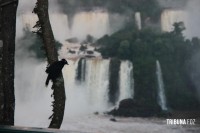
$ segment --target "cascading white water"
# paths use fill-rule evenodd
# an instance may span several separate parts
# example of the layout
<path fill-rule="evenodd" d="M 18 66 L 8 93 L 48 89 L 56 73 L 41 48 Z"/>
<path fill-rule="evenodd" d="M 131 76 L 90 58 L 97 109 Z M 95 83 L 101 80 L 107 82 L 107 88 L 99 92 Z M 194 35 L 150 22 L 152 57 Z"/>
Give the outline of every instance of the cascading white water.
<path fill-rule="evenodd" d="M 125 18 L 118 15 L 120 17 L 117 19 L 115 18 L 116 14 L 109 14 L 108 12 L 102 11 L 97 11 L 93 12 L 80 12 L 76 14 L 73 18 L 72 25 L 70 28 L 68 22 L 69 24 L 68 16 L 65 14 L 53 12 L 50 12 L 49 15 L 52 28 L 54 35 L 55 39 L 63 43 L 68 39 L 72 37 L 76 37 L 81 41 L 85 40 L 87 35 L 91 35 L 96 38 L 99 38 L 106 34 L 110 34 L 118 30 L 123 27 L 124 21 Z M 38 19 L 37 15 L 30 12 L 27 12 L 22 14 L 18 14 L 17 19 L 18 23 L 22 26 L 19 27 L 21 28 L 27 27 L 30 31 L 34 31 L 33 26 L 35 26 L 35 25 L 38 20 Z M 123 19 L 118 22 L 115 22 L 117 23 L 111 25 L 110 21 L 112 21 L 112 19 L 116 21 L 118 21 L 118 19 Z"/>
<path fill-rule="evenodd" d="M 138 29 L 141 30 L 142 27 L 141 22 L 141 16 L 140 12 L 136 12 L 135 15 L 135 22 Z"/>
<path fill-rule="evenodd" d="M 110 31 L 109 18 L 109 14 L 107 12 L 101 11 L 94 11 L 92 12 L 81 12 L 76 14 L 73 19 L 73 23 L 71 28 L 72 36 L 78 37 L 80 40 L 84 40 L 85 39 L 87 35 L 91 35 L 95 37 L 95 38 L 99 38 L 106 34 L 108 34 Z"/>
<path fill-rule="evenodd" d="M 65 111 L 66 117 L 73 116 L 77 116 L 90 113 L 94 113 L 93 112 L 92 108 L 93 109 L 88 102 L 88 97 L 89 97 L 86 90 L 87 90 L 85 85 L 81 84 L 77 84 L 76 80 L 76 72 L 78 65 L 79 59 L 75 60 L 68 60 L 69 65 L 63 68 L 63 73 L 65 84 L 65 90 L 67 99 L 66 102 Z"/>
<path fill-rule="evenodd" d="M 120 90 L 119 101 L 127 98 L 133 98 L 134 92 L 134 86 L 133 71 L 133 66 L 131 62 L 127 61 L 122 61 L 120 67 L 120 77 L 119 75 L 120 80 L 118 81 L 120 81 L 119 86 L 120 84 Z"/>
<path fill-rule="evenodd" d="M 75 81 L 76 73 L 76 69 L 78 66 L 79 59 L 75 59 L 77 60 L 68 60 L 69 65 L 66 66 L 68 67 L 64 67 L 63 70 L 63 75 L 66 82 L 66 84 L 65 82 L 66 86 L 70 86 L 70 88 L 73 88 L 76 83 Z"/>
<path fill-rule="evenodd" d="M 109 73 L 109 68 L 110 60 L 96 59 L 84 59 L 82 60 L 75 60 L 73 61 L 69 60 L 69 66 L 68 66 L 63 69 L 63 73 L 65 81 L 66 94 L 67 100 L 68 98 L 66 105 L 66 114 L 75 115 L 79 115 L 83 114 L 92 113 L 96 111 L 101 111 L 99 112 L 105 111 L 109 108 L 108 99 L 108 93 Z M 86 73 L 80 77 L 85 79 L 86 80 L 81 80 L 81 82 L 77 82 L 76 79 L 77 70 L 79 61 L 81 61 L 81 65 L 82 65 L 86 65 L 85 69 L 81 69 L 81 73 Z M 82 64 L 82 62 L 85 62 L 85 64 Z"/>
<path fill-rule="evenodd" d="M 48 127 L 48 121 L 49 123 L 48 117 L 52 114 L 51 107 L 51 103 L 52 99 L 51 97 L 52 91 L 49 86 L 48 88 L 45 87 L 45 83 L 46 73 L 45 74 L 46 63 L 44 62 L 40 62 L 31 57 L 31 53 L 28 52 L 24 50 L 25 45 L 23 47 L 18 44 L 17 45 L 16 55 L 15 72 L 15 106 L 15 125 L 28 126 Z M 18 47 L 22 47 L 19 50 Z M 38 122 L 39 119 L 39 124 Z"/>
<path fill-rule="evenodd" d="M 94 59 L 89 59 L 91 60 L 86 60 L 86 75 L 85 81 L 86 79 L 86 84 L 87 92 L 89 96 L 89 103 L 93 106 L 98 110 L 104 110 L 108 109 L 108 93 L 109 75 L 109 68 L 110 60 Z"/>
<path fill-rule="evenodd" d="M 58 13 L 50 13 L 49 18 L 50 16 L 50 21 L 52 28 L 54 36 L 56 39 L 57 40 L 61 42 L 62 43 L 64 43 L 68 37 L 69 39 L 70 35 L 71 37 L 70 32 L 68 25 L 68 16 L 66 14 Z"/>
<path fill-rule="evenodd" d="M 50 16 L 49 14 L 51 24 L 55 39 L 61 42 L 62 43 L 64 43 L 66 39 L 70 37 L 70 32 L 68 26 L 68 19 L 67 15 L 59 13 L 50 13 Z M 18 28 L 27 28 L 31 31 L 35 31 L 36 29 L 33 28 L 38 20 L 38 19 L 37 15 L 30 12 L 27 12 L 27 13 L 20 15 L 17 16 L 17 23 L 22 26 Z"/>
<path fill-rule="evenodd" d="M 150 128 L 154 132 L 163 132 L 167 130 L 169 132 L 181 132 L 179 131 L 187 132 L 189 129 L 177 128 L 170 128 L 164 124 L 155 124 L 159 121 L 152 122 L 152 120 L 148 121 L 138 118 L 136 120 L 131 118 L 117 118 L 119 122 L 113 123 L 109 120 L 109 116 L 102 117 L 101 115 L 93 116 L 95 115 L 85 115 L 86 113 L 90 113 L 99 108 L 97 107 L 91 106 L 90 99 L 91 101 L 88 91 L 91 89 L 88 89 L 87 84 L 76 84 L 75 79 L 76 73 L 76 69 L 78 65 L 78 60 L 68 60 L 70 65 L 63 68 L 63 73 L 65 81 L 66 95 L 67 98 L 64 118 L 61 129 L 69 130 L 73 131 L 77 130 L 81 130 L 81 132 L 100 132 L 105 133 L 109 131 L 111 132 L 122 133 L 120 132 L 128 133 L 136 131 L 141 132 L 148 132 Z M 48 88 L 45 88 L 45 81 L 46 77 L 45 70 L 47 63 L 45 62 L 40 62 L 35 59 L 31 57 L 24 57 L 27 53 L 25 46 L 18 46 L 20 43 L 16 43 L 17 46 L 16 49 L 17 50 L 16 55 L 20 54 L 22 56 L 16 57 L 15 72 L 15 94 L 16 98 L 15 119 L 15 125 L 18 126 L 43 127 L 44 128 L 48 127 L 50 120 L 47 119 L 52 113 L 51 109 L 51 105 L 52 97 L 51 99 L 52 90 L 50 89 L 51 83 L 50 83 Z M 70 32 L 66 34 L 68 28 L 64 28 L 69 24 L 65 24 L 67 20 L 67 16 L 63 16 L 60 18 L 55 16 L 55 17 L 52 23 L 58 21 L 59 30 L 53 30 L 55 35 L 56 39 L 62 42 L 63 39 L 65 39 L 64 35 L 72 34 Z M 108 71 L 107 71 L 109 60 L 104 61 L 102 60 L 98 60 L 100 67 L 97 68 L 93 66 L 95 61 L 87 61 L 88 65 L 92 69 L 97 69 L 91 71 L 101 74 L 106 74 L 104 75 L 100 75 L 102 78 L 95 77 L 99 80 L 101 79 L 106 88 L 107 84 L 102 80 L 103 78 L 107 79 Z M 31 17 L 32 13 L 29 17 L 23 19 L 19 17 L 22 13 L 27 14 L 26 10 L 25 12 L 18 13 L 18 17 L 16 37 L 17 38 L 21 37 L 23 33 L 21 29 L 27 25 L 31 24 L 31 28 L 35 23 L 35 17 Z M 121 15 L 117 14 L 118 15 L 114 15 L 114 19 L 109 16 L 109 22 L 111 27 L 112 31 L 116 31 L 122 27 L 123 27 L 123 16 L 121 19 Z M 33 10 L 36 0 L 19 0 L 18 11 L 21 8 L 28 8 L 28 5 L 32 4 L 29 12 Z M 104 101 L 103 97 L 97 99 L 99 100 L 94 99 L 94 102 L 103 103 L 97 105 L 104 106 Z M 101 92 L 96 91 L 96 86 L 92 91 L 97 92 L 102 96 L 106 90 L 101 90 Z M 89 75 L 93 73 L 89 73 L 87 77 L 93 77 L 95 76 Z M 59 39 L 59 33 L 63 37 Z M 84 26 L 84 23 L 80 23 L 80 24 Z M 58 5 L 53 5 L 54 8 Z M 126 65 L 124 68 L 128 68 Z M 31 20 L 29 23 L 29 19 Z M 24 22 L 20 21 L 23 20 Z"/>
<path fill-rule="evenodd" d="M 199 27 L 200 19 L 200 13 L 199 15 L 200 9 L 200 1 L 198 0 L 190 0 L 189 2 L 188 0 L 187 7 L 186 6 L 185 10 L 187 13 L 187 23 L 185 24 L 186 26 L 186 31 L 187 31 L 185 35 L 187 36 L 185 37 L 191 38 L 197 36 L 195 37 L 200 37 L 200 32 L 199 28 L 196 27 Z"/>
<path fill-rule="evenodd" d="M 86 98 L 79 101 L 85 101 L 85 107 L 87 107 L 87 111 L 90 112 L 99 111 L 103 111 L 107 110 L 107 109 L 112 106 L 109 104 L 108 96 L 109 88 L 109 71 L 110 59 L 101 59 L 95 58 L 97 59 L 85 59 L 74 61 L 69 63 L 71 66 L 64 68 L 63 74 L 66 82 L 66 88 L 71 89 L 66 91 L 69 91 L 69 95 L 68 92 L 67 93 L 67 97 L 74 99 L 72 96 L 74 92 L 73 91 L 77 90 L 81 91 L 79 92 L 82 96 Z M 133 74 L 133 66 L 131 62 L 127 61 L 122 61 L 120 66 L 119 77 L 119 97 L 118 102 L 123 99 L 129 98 L 133 98 L 134 87 Z M 78 73 L 78 64 L 81 65 L 80 69 L 80 78 L 78 83 L 76 80 L 76 76 Z M 78 97 L 74 96 L 73 97 L 77 98 Z"/>
<path fill-rule="evenodd" d="M 33 27 L 36 23 L 38 20 L 38 19 L 37 15 L 30 12 L 29 13 L 27 12 L 28 13 L 18 16 L 17 17 L 17 21 L 21 21 L 18 23 L 20 23 L 25 27 L 29 29 L 31 31 L 35 30 L 33 28 Z"/>
<path fill-rule="evenodd" d="M 17 41 L 23 36 L 23 28 L 27 28 L 33 32 L 32 26 L 33 27 L 38 19 L 36 15 L 31 13 L 36 1 L 27 2 L 26 0 L 19 0 L 19 6 L 17 16 L 17 21 L 16 28 L 17 26 L 16 39 L 16 60 L 15 73 L 16 77 L 15 82 L 16 107 L 15 114 L 15 125 L 21 126 L 42 127 L 47 127 L 50 121 L 48 118 L 51 115 L 52 111 L 51 103 L 53 99 L 51 98 L 52 91 L 50 88 L 52 84 L 51 81 L 47 89 L 45 86 L 45 81 L 47 76 L 45 72 L 47 62 L 41 62 L 34 58 L 33 53 L 28 52 L 26 47 L 30 45 L 24 46 Z M 66 96 L 67 97 L 65 109 L 65 119 L 67 117 L 83 115 L 92 113 L 95 111 L 102 111 L 107 110 L 109 106 L 108 101 L 109 68 L 110 60 L 96 59 L 87 59 L 86 62 L 85 78 L 85 82 L 78 84 L 75 80 L 76 75 L 76 71 L 78 64 L 79 59 L 75 59 L 73 60 L 69 60 L 69 65 L 63 68 L 63 74 L 65 82 Z M 61 42 L 70 37 L 75 37 L 82 38 L 88 34 L 98 38 L 106 34 L 119 30 L 123 26 L 125 18 L 118 14 L 111 15 L 107 12 L 99 11 L 94 12 L 80 12 L 75 15 L 72 23 L 72 27 L 69 29 L 68 19 L 68 15 L 57 12 L 50 12 L 50 19 L 52 28 L 54 33 L 55 39 Z M 22 11 L 24 2 L 31 7 Z M 117 20 L 121 20 L 112 25 L 111 20 Z M 24 43 L 28 43 L 32 41 L 27 39 Z M 86 27 L 83 31 L 79 29 L 82 27 Z M 65 51 L 60 52 L 65 56 Z M 80 34 L 79 32 L 84 32 Z"/>
<path fill-rule="evenodd" d="M 66 87 L 73 90 L 77 89 L 84 92 L 83 94 L 88 98 L 84 99 L 86 103 L 91 105 L 88 108 L 88 110 L 93 111 L 104 111 L 110 107 L 108 99 L 109 83 L 109 70 L 110 60 L 108 59 L 83 59 L 83 60 L 79 60 L 75 61 L 69 63 L 71 66 L 65 68 L 63 72 L 66 83 Z M 121 66 L 120 64 L 119 79 L 119 90 L 120 88 L 119 97 L 119 101 L 123 99 L 129 98 L 133 98 L 134 85 L 133 76 L 133 66 L 131 62 L 127 61 L 122 61 Z M 81 69 L 81 82 L 76 82 L 76 77 L 78 65 L 78 62 L 80 61 Z M 69 97 L 71 97 L 70 94 Z"/>
<path fill-rule="evenodd" d="M 156 64 L 156 73 L 157 77 L 158 89 L 158 103 L 162 109 L 163 110 L 167 110 L 166 99 L 164 87 L 164 83 L 163 80 L 161 67 L 159 62 L 157 59 Z"/>
<path fill-rule="evenodd" d="M 173 10 L 167 9 L 163 11 L 161 15 L 161 27 L 162 31 L 166 31 L 168 32 L 173 30 L 173 24 L 176 22 L 181 22 L 181 21 L 185 23 L 186 26 L 187 20 L 187 13 L 185 11 L 181 10 Z"/>
<path fill-rule="evenodd" d="M 44 83 L 46 76 L 44 68 L 45 68 L 45 63 L 34 62 L 36 61 L 34 60 L 26 60 L 26 62 L 17 63 L 16 66 L 16 70 L 17 70 L 15 74 L 16 79 L 15 80 L 15 106 L 15 125 L 28 126 L 47 127 L 50 121 L 51 120 L 47 120 L 52 113 L 51 108 L 51 103 L 52 99 L 51 97 L 52 91 L 50 87 L 46 88 Z"/>

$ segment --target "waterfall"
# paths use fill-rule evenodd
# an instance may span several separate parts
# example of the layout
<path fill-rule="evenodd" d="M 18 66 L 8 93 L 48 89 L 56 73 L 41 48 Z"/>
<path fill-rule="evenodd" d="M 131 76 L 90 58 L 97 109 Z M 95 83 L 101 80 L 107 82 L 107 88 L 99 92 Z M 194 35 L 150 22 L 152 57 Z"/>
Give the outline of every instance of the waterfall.
<path fill-rule="evenodd" d="M 73 110 L 77 110 L 77 113 L 86 113 L 90 112 L 91 113 L 95 111 L 103 111 L 107 110 L 109 106 L 108 101 L 108 84 L 109 78 L 108 80 L 109 66 L 110 60 L 96 59 L 79 59 L 81 60 L 77 60 L 73 61 L 69 60 L 69 66 L 65 67 L 63 71 L 64 79 L 65 79 L 66 93 L 68 100 L 68 105 L 65 105 L 69 112 L 74 114 Z M 82 66 L 80 69 L 81 74 L 79 82 L 77 82 L 77 71 L 79 71 L 79 65 L 84 66 L 86 66 L 84 70 Z M 83 110 L 78 109 L 81 105 Z M 86 80 L 81 80 L 84 79 Z"/>
<path fill-rule="evenodd" d="M 156 71 L 158 86 L 158 103 L 162 109 L 163 110 L 167 110 L 166 99 L 164 87 L 163 77 L 162 76 L 162 72 L 159 61 L 157 59 L 156 64 Z"/>
<path fill-rule="evenodd" d="M 66 98 L 67 98 L 66 102 L 65 113 L 68 117 L 71 116 L 75 116 L 84 115 L 90 113 L 94 113 L 92 112 L 97 111 L 97 109 L 89 103 L 89 98 L 90 96 L 87 91 L 87 87 L 85 83 L 79 82 L 76 81 L 77 71 L 78 65 L 81 60 L 79 59 L 75 60 L 68 60 L 69 65 L 63 68 L 63 74 L 65 85 Z"/>
<path fill-rule="evenodd" d="M 68 88 L 72 88 L 76 87 L 76 79 L 75 81 L 77 74 L 76 69 L 78 68 L 78 64 L 80 60 L 78 59 L 74 60 L 68 60 L 69 65 L 66 66 L 68 67 L 64 67 L 63 71 L 63 75 L 65 83 L 67 87 Z"/>
<path fill-rule="evenodd" d="M 173 10 L 167 9 L 163 11 L 161 15 L 161 27 L 162 31 L 166 31 L 168 32 L 173 30 L 173 25 L 176 21 L 177 22 L 183 21 L 186 25 L 187 21 L 187 15 L 185 11 L 181 10 Z"/>
<path fill-rule="evenodd" d="M 91 35 L 96 38 L 99 38 L 106 34 L 108 34 L 110 31 L 109 18 L 109 14 L 107 12 L 101 11 L 94 11 L 92 12 L 81 12 L 74 15 L 76 16 L 74 16 L 71 29 L 72 29 L 72 36 L 78 37 L 80 40 L 84 40 L 85 39 L 87 35 Z"/>
<path fill-rule="evenodd" d="M 96 58 L 94 59 L 84 59 L 68 60 L 69 65 L 65 66 L 63 69 L 63 75 L 65 83 L 65 88 L 67 100 L 66 101 L 65 114 L 67 117 L 72 116 L 77 116 L 81 115 L 90 114 L 97 111 L 103 112 L 108 110 L 112 106 L 109 101 L 109 78 L 110 65 L 111 59 L 100 59 Z M 47 89 L 45 86 L 45 80 L 47 75 L 45 74 L 46 64 L 45 62 L 39 62 L 32 58 L 25 59 L 26 57 L 20 59 L 19 54 L 21 55 L 21 50 L 17 51 L 16 73 L 15 86 L 16 104 L 15 121 L 16 125 L 44 127 L 49 124 L 48 118 L 51 114 L 51 103 L 52 99 L 51 97 L 52 91 L 50 88 L 52 84 L 51 81 Z M 117 103 L 121 100 L 125 98 L 131 98 L 133 95 L 133 80 L 132 76 L 133 68 L 132 63 L 128 61 L 121 61 L 119 73 L 119 99 L 116 99 L 115 103 Z M 79 62 L 83 66 L 86 68 L 81 69 L 82 76 L 85 80 L 81 80 L 81 82 L 77 83 L 76 79 Z M 33 114 L 32 116 L 33 111 L 36 112 L 39 117 L 35 118 Z M 21 120 L 26 118 L 26 121 Z"/>
<path fill-rule="evenodd" d="M 68 66 L 64 69 L 63 73 L 66 83 L 67 88 L 73 89 L 73 91 L 78 88 L 81 92 L 83 92 L 86 97 L 85 102 L 90 105 L 90 109 L 94 111 L 99 110 L 97 111 L 102 111 L 108 109 L 108 108 L 113 105 L 110 105 L 109 94 L 110 74 L 109 74 L 111 70 L 110 66 L 111 60 L 109 59 L 81 59 L 73 62 L 69 61 L 69 68 Z M 120 68 L 118 72 L 116 73 L 119 73 L 119 83 L 116 82 L 119 88 L 119 92 L 112 92 L 111 96 L 115 94 L 113 93 L 119 93 L 119 98 L 114 99 L 113 103 L 116 103 L 123 99 L 129 98 L 133 98 L 134 87 L 133 74 L 133 66 L 131 62 L 127 61 L 121 61 Z M 76 77 L 78 76 L 79 78 Z M 76 81 L 78 80 L 79 82 Z M 117 90 L 112 90 L 115 91 Z"/>
<path fill-rule="evenodd" d="M 51 109 L 51 105 L 52 97 L 51 98 L 52 91 L 50 88 L 51 83 L 47 89 L 45 86 L 46 72 L 45 74 L 46 63 L 41 63 L 32 58 L 26 59 L 22 58 L 22 59 L 17 58 L 15 66 L 15 97 L 15 125 L 28 126 L 30 126 L 47 127 L 49 122 L 48 118 L 52 113 Z M 17 51 L 17 53 L 19 52 L 21 51 Z"/>
<path fill-rule="evenodd" d="M 110 34 L 111 30 L 110 28 L 109 17 L 109 13 L 101 11 L 97 11 L 95 12 L 80 12 L 74 15 L 72 22 L 72 27 L 69 27 L 69 20 L 67 15 L 66 14 L 51 12 L 49 14 L 51 24 L 54 35 L 56 39 L 63 43 L 66 39 L 73 37 L 77 37 L 80 41 L 85 39 L 87 35 L 91 35 L 96 38 L 99 38 L 106 34 Z M 25 12 L 27 13 L 19 14 L 17 17 L 18 24 L 22 25 L 24 27 L 19 27 L 21 28 L 25 27 L 32 31 L 34 30 L 33 27 L 38 19 L 37 15 L 30 12 Z"/>
<path fill-rule="evenodd" d="M 79 41 L 82 41 L 86 39 L 87 35 L 91 35 L 95 38 L 99 38 L 106 34 L 110 34 L 122 28 L 125 20 L 125 18 L 119 15 L 113 14 L 109 14 L 108 12 L 104 11 L 91 11 L 89 12 L 80 12 L 75 14 L 72 18 L 72 23 L 70 28 L 69 25 L 69 20 L 68 15 L 62 13 L 50 12 L 49 15 L 50 20 L 55 39 L 59 41 L 64 44 L 66 40 L 70 38 L 75 37 L 79 39 Z M 17 27 L 17 31 L 22 32 L 17 34 L 23 34 L 23 33 L 22 29 L 27 27 L 30 31 L 34 31 L 33 26 L 35 26 L 36 22 L 38 19 L 37 15 L 30 12 L 25 12 L 25 13 L 17 15 L 17 22 L 19 27 Z M 114 20 L 116 24 L 111 24 Z M 118 18 L 117 18 L 113 16 L 118 16 Z"/>
<path fill-rule="evenodd" d="M 119 100 L 122 100 L 128 98 L 133 98 L 134 92 L 134 87 L 133 89 L 134 85 L 133 72 L 133 66 L 131 62 L 127 61 L 122 61 L 120 67 L 120 93 Z"/>
<path fill-rule="evenodd" d="M 200 4 L 199 0 L 190 0 L 192 1 L 188 1 L 187 7 L 183 10 L 167 9 L 162 12 L 161 17 L 161 27 L 162 31 L 166 31 L 168 32 L 173 30 L 173 25 L 176 21 L 177 22 L 183 21 L 186 28 L 183 32 L 183 33 L 187 38 L 191 38 L 195 36 L 198 36 L 199 38 L 200 34 L 199 29 L 195 27 L 198 27 L 200 22 L 199 15 L 200 10 L 199 6 Z"/>
<path fill-rule="evenodd" d="M 110 59 L 80 59 L 77 64 L 79 65 L 76 68 L 76 80 L 80 81 L 80 85 L 85 87 L 86 89 L 87 87 L 87 94 L 89 98 L 88 101 L 91 105 L 94 105 L 96 109 L 100 110 L 108 108 L 110 106 L 109 102 L 114 103 L 114 104 L 120 101 L 121 100 L 128 98 L 133 98 L 134 87 L 133 72 L 133 66 L 131 62 L 127 61 L 121 61 L 121 64 L 119 64 L 119 71 L 118 68 L 115 72 L 115 70 L 112 66 L 111 61 Z M 119 81 L 114 80 L 114 84 L 113 82 L 112 85 L 115 84 L 115 88 L 117 85 L 118 89 L 114 88 L 114 90 L 112 90 L 111 97 L 109 96 L 109 92 L 112 86 L 110 86 L 110 78 L 112 78 L 111 73 L 113 73 Z M 114 95 L 118 95 L 117 96 L 113 99 Z M 116 65 L 114 62 L 113 64 Z M 118 76 L 115 75 L 117 74 Z M 119 88 L 119 93 L 118 91 Z"/>
<path fill-rule="evenodd" d="M 24 36 L 24 29 L 27 29 L 31 31 L 34 31 L 33 27 L 36 23 L 36 22 L 38 19 L 36 15 L 31 13 L 32 12 L 28 12 L 25 14 L 17 15 L 16 22 L 16 32 L 17 30 L 16 35 L 16 39 L 18 39 Z"/>
<path fill-rule="evenodd" d="M 106 109 L 109 105 L 109 95 L 108 95 L 110 87 L 109 85 L 111 81 L 110 80 L 112 74 L 108 73 L 112 73 L 116 74 L 113 76 L 120 75 L 115 78 L 120 79 L 118 83 L 115 79 L 115 83 L 118 88 L 118 89 L 115 88 L 112 92 L 111 100 L 112 98 L 113 100 L 113 95 L 118 95 L 114 98 L 113 103 L 117 103 L 121 100 L 128 98 L 133 98 L 134 89 L 133 70 L 133 66 L 131 62 L 127 61 L 121 61 L 121 64 L 119 64 L 119 71 L 114 71 L 111 69 L 115 69 L 111 66 L 110 68 L 111 63 L 110 59 L 83 59 L 83 58 L 78 61 L 78 65 L 76 68 L 76 80 L 80 81 L 79 83 L 87 88 L 88 95 L 89 97 L 89 101 L 91 105 L 96 104 L 96 107 L 102 107 Z M 116 65 L 115 63 L 113 64 Z M 119 88 L 119 93 L 118 91 Z"/>
<path fill-rule="evenodd" d="M 36 1 L 20 0 L 17 16 L 16 33 L 16 55 L 15 76 L 16 74 L 15 83 L 16 109 L 15 112 L 15 125 L 22 126 L 43 127 L 47 127 L 50 121 L 48 118 L 52 113 L 52 109 L 51 105 L 53 100 L 51 96 L 52 92 L 51 88 L 52 82 L 46 89 L 45 82 L 47 75 L 45 71 L 47 63 L 43 61 L 39 61 L 35 59 L 32 53 L 28 52 L 25 46 L 17 41 L 24 35 L 23 28 L 27 28 L 33 32 L 33 27 L 38 19 L 35 14 L 31 13 Z M 65 113 L 65 118 L 71 116 L 76 116 L 94 113 L 94 111 L 107 111 L 111 106 L 108 101 L 109 79 L 110 63 L 110 59 L 84 59 L 82 60 L 77 58 L 69 59 L 67 58 L 69 65 L 65 66 L 62 71 L 65 83 L 66 100 Z M 78 39 L 82 39 L 89 34 L 97 38 L 98 38 L 106 34 L 109 34 L 122 28 L 124 23 L 125 17 L 118 14 L 111 14 L 105 11 L 95 11 L 93 12 L 77 12 L 72 18 L 72 22 L 71 27 L 69 27 L 68 16 L 65 14 L 57 12 L 49 12 L 51 24 L 55 39 L 63 43 L 67 39 L 71 37 L 77 37 Z M 78 83 L 76 79 L 77 73 L 77 67 L 81 66 L 80 72 L 81 74 L 81 82 Z M 66 55 L 67 47 L 63 46 L 65 49 L 61 52 L 60 56 Z M 23 43 L 30 43 L 32 40 Z M 24 3 L 26 3 L 26 7 L 24 7 Z"/>
<path fill-rule="evenodd" d="M 95 106 L 100 110 L 108 108 L 108 87 L 109 77 L 108 72 L 109 74 L 109 68 L 110 60 L 94 59 L 89 59 L 91 60 L 87 60 L 86 63 L 86 83 L 87 90 L 89 97 L 89 101 L 92 106 Z"/>
<path fill-rule="evenodd" d="M 24 27 L 29 29 L 31 32 L 33 29 L 33 27 L 36 23 L 38 19 L 37 15 L 29 12 L 26 12 L 28 13 L 18 16 L 17 15 L 17 20 L 20 21 L 21 24 L 25 26 Z"/>
<path fill-rule="evenodd" d="M 70 30 L 68 26 L 68 16 L 66 14 L 58 13 L 50 13 L 50 15 L 49 15 L 52 28 L 54 36 L 56 39 L 57 40 L 61 42 L 62 43 L 64 43 L 67 38 L 71 37 L 70 32 Z"/>
<path fill-rule="evenodd" d="M 135 15 L 135 22 L 138 29 L 139 30 L 141 30 L 142 26 L 141 25 L 141 16 L 140 12 L 136 12 Z"/>
<path fill-rule="evenodd" d="M 185 24 L 186 26 L 186 37 L 191 38 L 195 36 L 200 37 L 200 32 L 199 28 L 196 27 L 199 27 L 200 19 L 200 13 L 199 15 L 200 9 L 200 1 L 198 0 L 192 0 L 188 1 L 188 2 L 187 6 L 185 10 L 187 13 L 187 23 Z"/>
<path fill-rule="evenodd" d="M 50 13 L 49 15 L 51 24 L 55 39 L 61 42 L 62 43 L 64 43 L 66 39 L 70 37 L 70 32 L 68 26 L 68 19 L 67 15 L 59 13 Z M 34 31 L 37 30 L 33 28 L 38 20 L 38 19 L 37 15 L 30 12 L 26 12 L 28 13 L 22 14 L 17 16 L 17 22 L 20 27 L 17 27 L 19 30 L 16 31 L 20 31 L 24 28 L 28 28 L 30 31 Z"/>

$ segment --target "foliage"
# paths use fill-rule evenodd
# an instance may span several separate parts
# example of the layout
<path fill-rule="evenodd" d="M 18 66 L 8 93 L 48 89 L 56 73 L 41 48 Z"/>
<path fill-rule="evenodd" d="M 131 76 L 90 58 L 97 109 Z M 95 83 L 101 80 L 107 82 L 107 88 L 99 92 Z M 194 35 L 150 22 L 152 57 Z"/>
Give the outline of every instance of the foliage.
<path fill-rule="evenodd" d="M 123 40 L 125 41 L 121 41 L 120 44 L 119 49 L 118 47 L 118 52 L 120 57 L 125 59 L 129 57 L 131 54 L 129 48 L 130 50 L 130 44 L 128 40 Z"/>
<path fill-rule="evenodd" d="M 94 41 L 94 37 L 90 35 L 87 35 L 86 38 L 85 42 L 88 43 L 93 43 Z"/>
<path fill-rule="evenodd" d="M 184 29 L 183 23 L 174 23 L 174 31 L 170 32 L 163 33 L 149 29 L 144 29 L 140 31 L 134 29 L 126 28 L 110 36 L 106 35 L 100 39 L 96 42 L 100 47 L 98 50 L 106 57 L 116 57 L 120 59 L 124 59 L 132 61 L 134 65 L 135 94 L 134 98 L 139 101 L 143 101 L 147 105 L 156 105 L 157 95 L 156 69 L 156 60 L 159 60 L 162 68 L 168 106 L 172 108 L 177 110 L 181 109 L 186 110 L 199 109 L 200 104 L 195 95 L 195 88 L 193 84 L 190 79 L 189 75 L 186 70 L 186 66 L 188 61 L 194 53 L 200 50 L 200 39 L 194 38 L 191 40 L 186 40 L 183 36 L 182 32 Z"/>
<path fill-rule="evenodd" d="M 180 33 L 183 33 L 181 32 L 185 30 L 185 27 L 183 22 L 176 22 L 172 25 L 174 26 L 174 31 L 172 31 L 176 34 L 183 35 Z"/>
<path fill-rule="evenodd" d="M 81 51 L 86 51 L 87 50 L 87 46 L 83 45 L 81 45 L 79 49 Z"/>
<path fill-rule="evenodd" d="M 21 39 L 20 37 L 19 43 L 23 44 L 24 48 L 26 48 L 28 52 L 32 53 L 30 55 L 34 57 L 35 57 L 40 60 L 44 60 L 46 58 L 43 45 L 42 46 L 42 41 L 39 36 L 38 36 L 34 33 L 33 33 L 27 28 L 26 27 L 23 31 L 24 36 Z M 60 42 L 56 41 L 56 47 L 58 51 L 61 48 L 62 44 Z"/>

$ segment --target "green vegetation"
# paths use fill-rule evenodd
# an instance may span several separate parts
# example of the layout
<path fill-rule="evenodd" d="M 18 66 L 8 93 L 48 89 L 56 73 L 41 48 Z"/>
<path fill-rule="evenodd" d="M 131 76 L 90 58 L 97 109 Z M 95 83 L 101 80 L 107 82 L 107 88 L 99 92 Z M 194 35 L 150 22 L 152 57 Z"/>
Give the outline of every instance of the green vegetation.
<path fill-rule="evenodd" d="M 43 45 L 42 46 L 42 41 L 37 34 L 33 33 L 28 29 L 25 28 L 23 32 L 24 32 L 24 36 L 21 38 L 20 38 L 18 43 L 20 43 L 23 48 L 24 48 L 29 52 L 31 53 L 29 55 L 34 57 L 40 60 L 44 60 L 46 58 L 44 48 L 42 47 Z M 58 51 L 61 48 L 62 44 L 57 41 L 56 42 L 56 47 Z"/>
<path fill-rule="evenodd" d="M 100 39 L 96 43 L 101 47 L 98 49 L 104 57 L 115 57 L 121 59 L 128 60 L 132 61 L 134 66 L 135 94 L 135 99 L 143 103 L 148 106 L 157 106 L 156 99 L 157 101 L 157 95 L 156 68 L 156 60 L 159 60 L 160 62 L 163 73 L 163 77 L 165 85 L 166 95 L 168 103 L 167 103 L 170 108 L 178 110 L 194 110 L 199 109 L 200 105 L 199 101 L 197 100 L 195 87 L 194 86 L 190 79 L 187 66 L 188 66 L 187 62 L 190 60 L 193 54 L 200 50 L 200 39 L 194 38 L 191 40 L 186 40 L 181 32 L 185 29 L 182 22 L 174 24 L 174 31 L 170 32 L 163 33 L 150 29 L 144 29 L 139 31 L 133 27 L 128 27 L 110 36 L 106 35 Z"/>

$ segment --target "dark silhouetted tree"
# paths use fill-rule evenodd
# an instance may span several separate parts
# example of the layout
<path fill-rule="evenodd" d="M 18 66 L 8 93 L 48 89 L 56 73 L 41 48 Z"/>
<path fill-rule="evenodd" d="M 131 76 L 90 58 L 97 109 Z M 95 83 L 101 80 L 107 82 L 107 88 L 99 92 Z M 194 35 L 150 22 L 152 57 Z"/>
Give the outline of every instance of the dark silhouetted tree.
<path fill-rule="evenodd" d="M 49 64 L 53 64 L 54 62 L 58 61 L 58 56 L 57 51 L 55 45 L 55 41 L 51 26 L 49 19 L 48 8 L 48 0 L 37 0 L 36 6 L 35 7 L 33 11 L 35 13 L 38 15 L 39 21 L 37 22 L 35 27 L 39 28 L 38 29 L 36 33 L 42 38 L 44 44 L 44 48 L 46 52 L 47 59 Z M 65 98 L 66 100 L 65 94 L 64 81 L 62 73 L 60 73 L 59 77 L 54 80 L 53 81 L 53 85 L 52 85 L 54 101 L 53 102 L 53 113 L 51 117 L 49 117 L 53 119 L 52 120 L 49 126 L 49 128 L 60 128 L 61 125 L 63 120 L 65 105 Z"/>
<path fill-rule="evenodd" d="M 16 22 L 16 12 L 18 4 L 18 0 L 3 0 L 5 1 L 0 0 L 0 124 L 9 125 L 14 125 L 14 114 L 15 106 L 14 85 L 14 69 L 15 59 L 14 61 L 15 53 L 15 42 Z"/>

